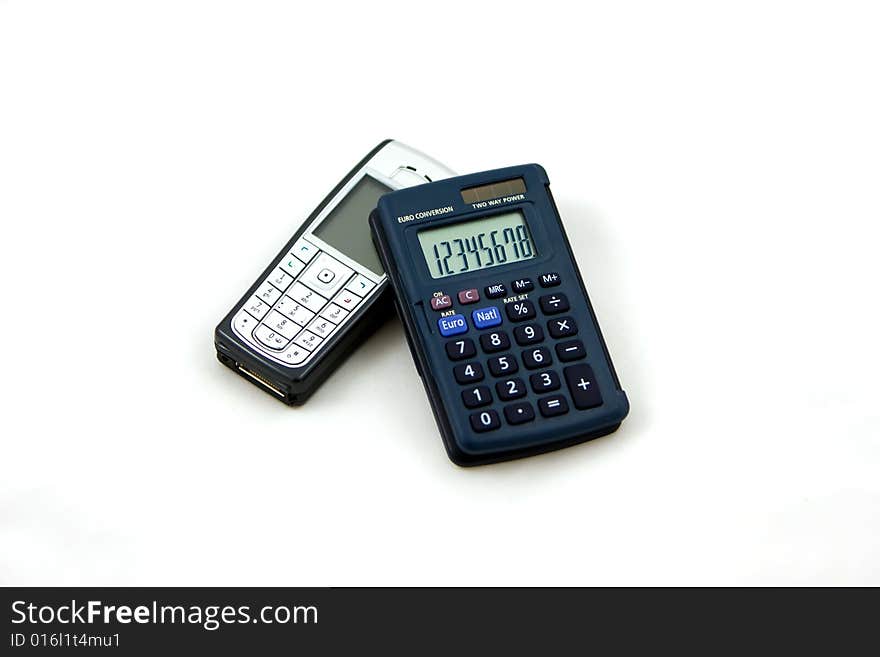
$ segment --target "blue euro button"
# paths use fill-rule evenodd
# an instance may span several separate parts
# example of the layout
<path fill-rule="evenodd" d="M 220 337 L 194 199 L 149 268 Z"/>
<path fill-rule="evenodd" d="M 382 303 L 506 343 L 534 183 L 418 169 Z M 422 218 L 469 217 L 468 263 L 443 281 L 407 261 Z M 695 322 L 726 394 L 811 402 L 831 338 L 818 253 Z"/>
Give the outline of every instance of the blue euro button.
<path fill-rule="evenodd" d="M 459 314 L 454 314 L 449 316 L 438 318 L 438 325 L 440 333 L 443 337 L 447 337 L 463 333 L 465 333 L 468 329 L 465 317 Z"/>
<path fill-rule="evenodd" d="M 497 307 L 492 306 L 474 310 L 472 313 L 472 318 L 474 325 L 477 329 L 487 328 L 497 326 L 502 323 L 502 317 Z"/>

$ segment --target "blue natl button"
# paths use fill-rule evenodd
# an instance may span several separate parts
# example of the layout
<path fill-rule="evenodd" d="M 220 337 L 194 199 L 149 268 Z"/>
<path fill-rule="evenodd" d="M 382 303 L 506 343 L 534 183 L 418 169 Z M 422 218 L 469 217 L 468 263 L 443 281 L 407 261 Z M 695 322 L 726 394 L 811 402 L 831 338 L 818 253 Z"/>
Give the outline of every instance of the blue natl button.
<path fill-rule="evenodd" d="M 474 310 L 472 313 L 472 319 L 474 324 L 477 329 L 482 329 L 497 326 L 502 323 L 502 317 L 497 307 L 492 306 Z"/>
<path fill-rule="evenodd" d="M 443 337 L 447 337 L 464 333 L 468 330 L 468 328 L 465 317 L 459 314 L 452 314 L 454 315 L 438 318 L 438 325 L 440 333 Z"/>

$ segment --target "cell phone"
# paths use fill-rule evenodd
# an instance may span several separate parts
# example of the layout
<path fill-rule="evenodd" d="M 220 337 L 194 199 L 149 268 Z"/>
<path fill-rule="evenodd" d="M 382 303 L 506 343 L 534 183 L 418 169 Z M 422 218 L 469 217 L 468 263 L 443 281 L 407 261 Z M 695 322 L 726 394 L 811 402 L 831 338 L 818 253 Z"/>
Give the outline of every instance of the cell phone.
<path fill-rule="evenodd" d="M 629 401 L 619 382 L 542 167 L 532 164 L 462 176 L 383 196 L 369 219 L 382 264 L 388 275 L 417 370 L 421 376 L 449 457 L 459 465 L 473 465 L 521 457 L 581 442 L 615 431 L 629 411 Z"/>
<path fill-rule="evenodd" d="M 219 362 L 287 404 L 302 404 L 346 357 L 391 314 L 387 278 L 371 241 L 368 216 L 381 195 L 396 189 L 428 183 L 454 175 L 450 169 L 424 154 L 395 140 L 385 140 L 368 153 L 330 192 L 215 329 L 215 346 Z"/>

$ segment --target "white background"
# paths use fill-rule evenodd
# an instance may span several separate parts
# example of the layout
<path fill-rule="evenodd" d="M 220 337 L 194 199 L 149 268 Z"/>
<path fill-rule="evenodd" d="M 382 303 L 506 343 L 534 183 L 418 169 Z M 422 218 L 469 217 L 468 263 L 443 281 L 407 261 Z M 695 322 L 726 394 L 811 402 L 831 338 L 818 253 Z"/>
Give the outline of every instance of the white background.
<path fill-rule="evenodd" d="M 3 367 L 0 454 L 0 582 L 9 584 L 354 585 L 383 584 L 880 584 L 880 374 L 878 304 L 880 221 L 880 43 L 875 2 L 616 3 L 454 2 L 429 3 L 35 2 L 0 0 L 0 203 Z M 217 363 L 212 329 L 327 191 L 378 141 L 399 138 L 463 173 L 534 161 L 544 164 L 632 410 L 619 432 L 608 438 L 540 457 L 463 470 L 448 461 L 396 318 L 361 347 L 302 409 L 290 409 Z"/>

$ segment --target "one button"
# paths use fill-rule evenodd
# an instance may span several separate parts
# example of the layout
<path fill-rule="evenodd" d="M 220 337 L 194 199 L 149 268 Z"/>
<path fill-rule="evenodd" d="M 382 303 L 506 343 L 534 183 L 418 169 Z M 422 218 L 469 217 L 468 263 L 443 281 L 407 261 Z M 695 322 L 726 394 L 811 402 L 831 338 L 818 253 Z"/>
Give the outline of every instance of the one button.
<path fill-rule="evenodd" d="M 580 359 L 586 357 L 585 345 L 579 340 L 572 340 L 556 344 L 555 348 L 557 355 L 561 361 L 568 362 Z"/>
<path fill-rule="evenodd" d="M 268 348 L 277 351 L 284 349 L 290 341 L 289 339 L 265 325 L 261 324 L 254 332 L 254 337 L 262 344 Z"/>
<path fill-rule="evenodd" d="M 464 304 L 469 304 L 478 302 L 480 300 L 480 296 L 478 291 L 475 287 L 470 289 L 464 290 L 458 292 L 458 297 L 459 303 Z"/>
<path fill-rule="evenodd" d="M 290 318 L 294 322 L 300 326 L 306 326 L 310 320 L 314 317 L 314 313 L 301 304 L 286 295 L 275 305 L 275 310 Z"/>
<path fill-rule="evenodd" d="M 431 308 L 436 311 L 444 310 L 452 306 L 452 300 L 449 294 L 436 297 L 432 297 L 430 301 Z"/>
<path fill-rule="evenodd" d="M 327 338 L 337 326 L 331 321 L 321 317 L 317 317 L 308 327 L 308 329 L 317 335 L 322 338 Z"/>
<path fill-rule="evenodd" d="M 539 282 L 541 286 L 545 288 L 552 287 L 559 285 L 561 281 L 560 276 L 554 272 L 546 273 L 539 276 Z"/>
<path fill-rule="evenodd" d="M 539 298 L 539 302 L 542 310 L 545 314 L 554 314 L 567 311 L 570 307 L 566 295 L 559 293 L 561 294 L 544 295 Z"/>
<path fill-rule="evenodd" d="M 343 290 L 334 300 L 337 305 L 348 311 L 350 311 L 360 303 L 362 299 L 358 296 L 352 293 L 347 290 Z"/>
<path fill-rule="evenodd" d="M 485 287 L 485 293 L 487 298 L 494 299 L 504 297 L 506 294 L 506 287 L 502 284 L 496 284 Z"/>
<path fill-rule="evenodd" d="M 322 338 L 315 334 L 307 330 L 302 330 L 294 341 L 294 343 L 302 347 L 311 351 L 314 351 L 322 341 Z"/>
<path fill-rule="evenodd" d="M 375 286 L 376 284 L 362 275 L 358 274 L 346 285 L 346 289 L 362 297 L 366 296 Z"/>
<path fill-rule="evenodd" d="M 252 297 L 249 302 L 243 307 L 250 315 L 259 320 L 268 312 L 270 305 L 257 297 Z"/>
<path fill-rule="evenodd" d="M 485 386 L 478 386 L 461 391 L 461 392 L 464 405 L 468 408 L 475 408 L 490 404 L 492 401 L 492 397 L 489 388 Z"/>
<path fill-rule="evenodd" d="M 295 257 L 291 251 L 280 262 L 279 267 L 291 276 L 295 278 L 304 268 L 305 266 L 302 261 Z"/>
<path fill-rule="evenodd" d="M 553 319 L 547 322 L 548 329 L 552 338 L 559 338 L 571 336 L 577 334 L 578 330 L 577 324 L 573 318 L 569 316 Z"/>
<path fill-rule="evenodd" d="M 500 312 L 497 307 L 492 306 L 473 310 L 471 314 L 474 325 L 477 329 L 482 329 L 497 326 L 502 323 L 502 318 Z"/>
<path fill-rule="evenodd" d="M 547 371 L 531 375 L 530 380 L 531 385 L 534 391 L 539 393 L 543 392 L 547 392 L 558 389 L 561 385 L 560 380 L 556 372 L 549 370 Z"/>
<path fill-rule="evenodd" d="M 505 376 L 516 373 L 518 370 L 518 363 L 513 355 L 508 354 L 503 356 L 498 356 L 488 359 L 488 365 L 489 369 L 493 376 L 498 377 Z"/>
<path fill-rule="evenodd" d="M 319 312 L 326 303 L 326 298 L 313 290 L 307 287 L 300 282 L 296 282 L 286 293 L 295 301 L 301 304 L 314 313 Z"/>
<path fill-rule="evenodd" d="M 522 321 L 532 319 L 536 316 L 536 312 L 534 304 L 528 300 L 521 300 L 507 303 L 505 306 L 506 314 L 511 321 Z"/>
<path fill-rule="evenodd" d="M 438 326 L 440 333 L 443 337 L 448 337 L 464 333 L 468 330 L 467 324 L 464 315 L 454 314 L 446 317 L 442 317 L 438 319 Z"/>
<path fill-rule="evenodd" d="M 293 281 L 293 277 L 278 266 L 267 279 L 270 283 L 282 292 L 286 290 Z"/>
<path fill-rule="evenodd" d="M 568 404 L 565 397 L 561 395 L 554 395 L 540 399 L 539 398 L 538 404 L 541 414 L 545 417 L 552 417 L 564 414 L 568 412 Z"/>
<path fill-rule="evenodd" d="M 287 317 L 274 310 L 266 316 L 262 323 L 274 331 L 278 332 L 288 340 L 294 338 L 301 328 L 300 326 Z"/>
<path fill-rule="evenodd" d="M 352 269 L 342 263 L 326 253 L 321 253 L 300 276 L 299 281 L 327 298 L 331 297 L 344 286 L 354 273 Z"/>
<path fill-rule="evenodd" d="M 482 349 L 487 353 L 492 353 L 505 350 L 510 347 L 510 341 L 508 335 L 502 331 L 496 331 L 480 335 L 480 341 Z"/>
<path fill-rule="evenodd" d="M 507 401 L 525 396 L 527 393 L 525 382 L 520 378 L 517 377 L 497 382 L 495 385 L 497 394 L 502 401 Z"/>
<path fill-rule="evenodd" d="M 530 279 L 524 278 L 522 279 L 514 280 L 511 285 L 513 293 L 521 293 L 528 292 L 534 289 L 534 284 Z"/>
<path fill-rule="evenodd" d="M 235 330 L 240 334 L 249 338 L 250 338 L 252 333 L 258 322 L 254 317 L 250 315 L 243 309 L 241 309 L 232 320 L 232 324 Z"/>
<path fill-rule="evenodd" d="M 482 366 L 477 362 L 474 362 L 455 366 L 453 370 L 456 381 L 461 384 L 481 381 L 484 377 Z"/>
<path fill-rule="evenodd" d="M 310 262 L 315 255 L 319 252 L 318 248 L 312 244 L 300 238 L 295 244 L 290 253 L 292 254 L 305 263 Z"/>
<path fill-rule="evenodd" d="M 255 291 L 255 296 L 259 299 L 270 305 L 271 305 L 283 294 L 269 282 L 265 282 Z"/>
<path fill-rule="evenodd" d="M 574 404 L 577 409 L 585 409 L 595 407 L 602 404 L 602 398 L 598 386 L 595 381 L 593 370 L 588 364 L 579 364 L 564 368 L 564 375 Z"/>
<path fill-rule="evenodd" d="M 330 303 L 320 314 L 321 316 L 328 319 L 338 325 L 350 312 L 333 303 Z"/>
<path fill-rule="evenodd" d="M 543 347 L 537 347 L 522 352 L 523 361 L 526 367 L 530 369 L 537 369 L 548 366 L 552 364 L 552 358 L 549 350 Z"/>
<path fill-rule="evenodd" d="M 496 411 L 490 409 L 470 415 L 470 423 L 475 432 L 484 432 L 500 428 L 500 419 Z"/>
<path fill-rule="evenodd" d="M 538 324 L 528 324 L 522 326 L 516 327 L 514 331 L 514 335 L 517 343 L 522 346 L 539 343 L 544 340 L 544 335 L 543 330 Z"/>
<path fill-rule="evenodd" d="M 445 346 L 446 352 L 449 358 L 454 361 L 470 358 L 476 355 L 476 349 L 474 343 L 471 339 L 463 338 L 465 339 L 455 340 L 447 342 Z"/>
<path fill-rule="evenodd" d="M 282 353 L 278 355 L 285 363 L 294 365 L 305 361 L 310 352 L 291 342 L 291 345 Z"/>
<path fill-rule="evenodd" d="M 505 417 L 508 423 L 512 425 L 516 425 L 528 422 L 533 420 L 535 416 L 533 407 L 527 401 L 505 406 L 504 411 Z"/>

